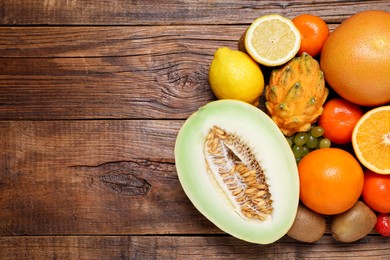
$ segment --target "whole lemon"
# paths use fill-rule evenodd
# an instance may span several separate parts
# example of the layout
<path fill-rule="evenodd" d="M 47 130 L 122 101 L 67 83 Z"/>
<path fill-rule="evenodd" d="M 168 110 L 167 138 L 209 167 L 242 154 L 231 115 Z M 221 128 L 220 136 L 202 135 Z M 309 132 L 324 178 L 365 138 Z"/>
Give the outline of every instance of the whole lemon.
<path fill-rule="evenodd" d="M 264 89 L 264 77 L 259 65 L 250 56 L 243 52 L 236 50 L 232 50 L 226 47 L 221 47 L 216 50 L 214 57 L 211 63 L 209 73 L 209 82 L 212 90 L 217 99 L 231 99 L 240 100 L 251 104 L 257 106 L 259 102 L 259 98 Z"/>

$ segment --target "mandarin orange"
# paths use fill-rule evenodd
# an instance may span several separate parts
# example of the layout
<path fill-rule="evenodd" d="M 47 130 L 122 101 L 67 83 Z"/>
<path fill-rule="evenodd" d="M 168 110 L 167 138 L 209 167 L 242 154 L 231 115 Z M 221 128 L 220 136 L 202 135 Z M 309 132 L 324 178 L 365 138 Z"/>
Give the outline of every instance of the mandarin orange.
<path fill-rule="evenodd" d="M 390 12 L 375 10 L 361 12 L 353 15 L 340 24 L 329 36 L 322 49 L 320 63 L 327 82 L 339 95 L 353 103 L 365 106 L 375 106 L 385 104 L 390 101 Z"/>
<path fill-rule="evenodd" d="M 304 51 L 312 56 L 316 56 L 320 53 L 323 46 L 329 34 L 329 29 L 327 25 L 323 19 L 318 16 L 313 15 L 309 14 L 302 14 L 292 19 L 293 22 L 300 32 L 301 36 L 301 41 L 300 48 L 298 52 L 299 57 Z"/>
<path fill-rule="evenodd" d="M 378 174 L 368 169 L 364 171 L 364 185 L 363 189 L 362 194 L 363 199 L 370 208 L 378 212 L 383 213 L 390 213 L 390 175 Z"/>
<path fill-rule="evenodd" d="M 360 196 L 363 188 L 364 180 L 363 170 L 359 163 L 350 153 L 338 148 L 324 148 L 310 152 L 298 163 L 298 169 L 300 181 L 300 199 L 309 208 L 319 213 L 327 215 L 332 215 L 341 213 L 351 208 L 356 203 Z"/>
<path fill-rule="evenodd" d="M 328 138 L 332 142 L 338 144 L 346 144 L 351 142 L 353 129 L 359 120 L 363 115 L 363 111 L 359 106 L 341 98 L 334 98 L 325 103 L 323 112 L 320 116 L 318 120 L 318 125 L 324 129 L 324 137 Z"/>

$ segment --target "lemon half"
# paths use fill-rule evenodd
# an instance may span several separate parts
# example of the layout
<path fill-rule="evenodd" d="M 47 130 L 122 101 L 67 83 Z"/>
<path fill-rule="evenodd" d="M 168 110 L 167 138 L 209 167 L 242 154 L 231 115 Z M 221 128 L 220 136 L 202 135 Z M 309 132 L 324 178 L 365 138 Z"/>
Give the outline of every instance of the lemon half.
<path fill-rule="evenodd" d="M 250 56 L 259 63 L 266 66 L 278 66 L 285 63 L 294 57 L 300 48 L 301 36 L 299 31 L 291 20 L 280 15 L 274 14 L 266 15 L 256 19 L 249 27 L 246 33 L 245 40 L 245 47 Z"/>

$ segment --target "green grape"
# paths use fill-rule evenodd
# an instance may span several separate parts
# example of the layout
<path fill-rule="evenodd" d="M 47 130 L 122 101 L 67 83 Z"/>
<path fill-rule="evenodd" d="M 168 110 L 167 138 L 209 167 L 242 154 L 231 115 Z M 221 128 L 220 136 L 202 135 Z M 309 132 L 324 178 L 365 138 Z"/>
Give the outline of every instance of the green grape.
<path fill-rule="evenodd" d="M 314 126 L 310 131 L 311 135 L 314 137 L 319 137 L 323 135 L 324 133 L 324 129 L 320 126 Z"/>
<path fill-rule="evenodd" d="M 298 146 L 301 146 L 305 144 L 308 139 L 308 134 L 304 132 L 301 132 L 297 133 L 294 139 L 294 143 Z"/>
<path fill-rule="evenodd" d="M 309 153 L 310 151 L 309 147 L 305 145 L 303 146 L 302 147 L 301 156 L 303 157 Z"/>
<path fill-rule="evenodd" d="M 313 149 L 317 147 L 318 145 L 318 138 L 311 135 L 310 134 L 306 143 L 307 147 L 311 149 Z"/>
<path fill-rule="evenodd" d="M 286 139 L 290 147 L 292 147 L 293 143 L 293 141 L 294 137 L 292 136 L 288 137 L 286 137 Z"/>
<path fill-rule="evenodd" d="M 297 164 L 299 164 L 300 160 L 301 162 L 302 157 L 297 158 L 295 159 Z"/>
<path fill-rule="evenodd" d="M 294 146 L 293 144 L 292 150 L 295 158 L 299 158 L 302 157 L 302 150 L 303 150 L 302 146 L 299 146 L 295 144 Z"/>
<path fill-rule="evenodd" d="M 320 141 L 319 146 L 319 148 L 329 148 L 331 146 L 331 142 L 328 138 L 324 138 Z"/>

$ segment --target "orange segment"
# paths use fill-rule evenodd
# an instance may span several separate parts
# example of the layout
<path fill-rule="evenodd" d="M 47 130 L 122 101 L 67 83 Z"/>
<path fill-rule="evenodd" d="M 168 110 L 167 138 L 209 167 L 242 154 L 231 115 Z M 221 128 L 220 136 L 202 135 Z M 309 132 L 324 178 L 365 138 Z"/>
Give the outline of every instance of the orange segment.
<path fill-rule="evenodd" d="M 354 129 L 352 139 L 353 147 L 357 157 L 362 164 L 369 169 L 374 172 L 382 174 L 390 174 L 390 106 L 382 106 L 369 111 L 359 120 Z"/>
<path fill-rule="evenodd" d="M 280 15 L 274 14 L 270 15 L 266 15 L 256 19 L 249 27 L 246 33 L 245 40 L 245 47 L 247 51 L 252 57 L 255 60 L 259 63 L 268 66 L 278 66 L 283 64 L 293 58 L 298 51 L 300 46 L 301 38 L 299 30 L 296 27 L 291 20 Z"/>

